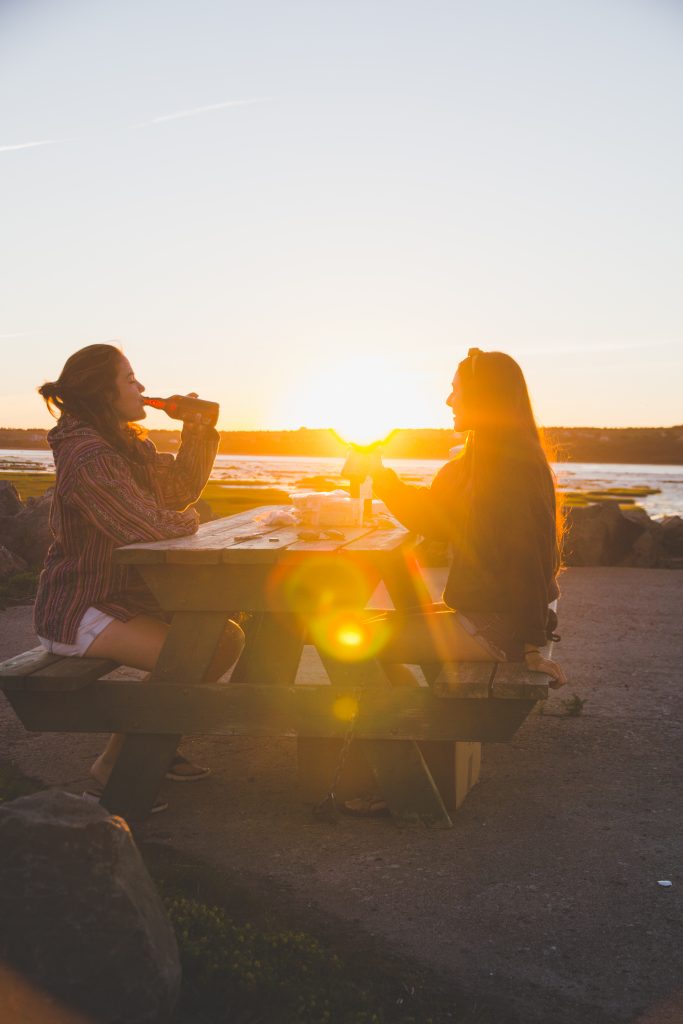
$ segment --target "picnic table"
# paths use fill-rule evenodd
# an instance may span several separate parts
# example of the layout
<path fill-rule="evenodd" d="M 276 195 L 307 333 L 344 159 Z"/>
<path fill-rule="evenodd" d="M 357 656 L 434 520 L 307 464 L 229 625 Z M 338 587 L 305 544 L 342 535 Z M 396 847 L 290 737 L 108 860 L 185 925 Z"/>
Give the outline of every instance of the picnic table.
<path fill-rule="evenodd" d="M 365 629 L 371 595 L 383 582 L 395 609 L 413 610 L 432 600 L 411 549 L 414 538 L 400 525 L 384 516 L 362 526 L 322 528 L 314 539 L 297 524 L 273 525 L 267 515 L 279 509 L 269 506 L 203 524 L 194 536 L 118 548 L 116 563 L 135 567 L 170 618 L 168 638 L 149 682 L 105 678 L 113 663 L 30 652 L 0 666 L 0 682 L 26 728 L 49 731 L 125 732 L 122 750 L 101 800 L 109 810 L 137 820 L 148 814 L 182 734 L 297 736 L 302 793 L 311 800 L 323 799 L 339 771 L 339 753 L 344 748 L 346 778 L 336 778 L 337 796 L 350 795 L 365 775 L 380 792 L 398 824 L 421 822 L 431 827 L 451 827 L 450 815 L 478 778 L 481 741 L 508 741 L 538 700 L 548 696 L 545 678 L 520 666 L 482 662 L 422 665 L 427 686 L 392 688 Z M 228 683 L 202 682 L 229 617 L 240 611 L 248 614 L 246 645 Z M 320 678 L 311 686 L 295 681 L 306 644 L 314 645 L 320 657 Z"/>

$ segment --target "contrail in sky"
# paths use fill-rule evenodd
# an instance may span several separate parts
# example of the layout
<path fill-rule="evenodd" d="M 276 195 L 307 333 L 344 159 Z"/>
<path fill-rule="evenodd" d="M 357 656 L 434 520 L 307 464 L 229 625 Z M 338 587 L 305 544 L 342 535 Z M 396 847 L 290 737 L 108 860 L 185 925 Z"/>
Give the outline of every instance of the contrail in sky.
<path fill-rule="evenodd" d="M 0 146 L 0 152 L 25 149 L 44 146 L 54 144 L 56 140 L 40 140 L 42 141 L 37 141 L 25 143 Z"/>
<path fill-rule="evenodd" d="M 267 100 L 271 97 L 259 97 L 239 100 L 230 100 L 159 116 L 134 126 L 138 128 L 174 120 L 191 117 L 205 113 L 228 108 L 256 104 Z M 0 145 L 0 152 L 13 151 L 50 145 L 55 144 L 57 140 L 42 140 L 24 143 L 5 145 Z"/>
<path fill-rule="evenodd" d="M 178 119 L 190 117 L 217 110 L 228 108 L 254 104 L 263 102 L 269 97 L 262 97 L 239 100 L 232 100 L 206 105 L 196 108 L 176 112 L 171 114 L 163 115 L 141 123 L 138 127 L 142 127 Z"/>

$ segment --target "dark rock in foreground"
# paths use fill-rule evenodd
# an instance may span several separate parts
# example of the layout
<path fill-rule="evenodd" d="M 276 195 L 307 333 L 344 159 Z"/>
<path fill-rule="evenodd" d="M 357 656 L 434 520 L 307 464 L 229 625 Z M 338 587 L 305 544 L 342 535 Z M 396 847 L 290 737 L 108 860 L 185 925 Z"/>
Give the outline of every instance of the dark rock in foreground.
<path fill-rule="evenodd" d="M 0 516 L 12 516 L 17 514 L 23 508 L 23 504 L 14 484 L 7 480 L 0 480 Z"/>
<path fill-rule="evenodd" d="M 4 579 L 11 575 L 25 571 L 27 567 L 27 563 L 21 558 L 0 544 L 0 580 Z"/>
<path fill-rule="evenodd" d="M 125 822 L 98 805 L 64 792 L 46 791 L 0 806 L 0 959 L 20 977 L 60 1001 L 104 1024 L 158 1024 L 168 1021 L 178 998 L 181 974 L 175 938 L 158 895 L 142 861 Z"/>
<path fill-rule="evenodd" d="M 20 503 L 19 509 L 11 514 L 0 514 L 0 543 L 24 560 L 32 568 L 41 568 L 50 545 L 53 539 L 49 524 L 49 518 L 52 500 L 52 489 L 38 498 L 30 498 L 24 503 Z"/>

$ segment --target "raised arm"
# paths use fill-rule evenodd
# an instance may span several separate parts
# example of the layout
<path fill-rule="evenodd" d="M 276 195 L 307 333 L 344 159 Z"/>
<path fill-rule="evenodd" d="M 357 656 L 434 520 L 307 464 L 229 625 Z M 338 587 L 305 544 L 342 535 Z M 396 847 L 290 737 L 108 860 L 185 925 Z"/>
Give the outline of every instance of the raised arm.
<path fill-rule="evenodd" d="M 159 540 L 194 534 L 198 525 L 198 513 L 193 509 L 179 512 L 160 507 L 151 495 L 139 487 L 125 458 L 114 451 L 94 456 L 83 463 L 77 470 L 67 500 L 79 510 L 86 520 L 100 530 L 118 545 Z"/>
<path fill-rule="evenodd" d="M 409 485 L 401 481 L 393 470 L 384 467 L 380 464 L 372 469 L 374 492 L 382 499 L 393 514 L 409 529 L 429 539 L 442 540 L 454 540 L 456 532 L 455 519 L 461 498 L 457 479 L 457 470 L 454 463 L 448 463 L 439 472 L 429 487 Z"/>
<path fill-rule="evenodd" d="M 180 449 L 175 457 L 168 453 L 158 453 L 150 443 L 155 491 L 161 505 L 168 509 L 183 509 L 198 499 L 209 477 L 214 463 L 220 437 L 216 430 L 192 424 L 185 424 L 182 432 Z"/>

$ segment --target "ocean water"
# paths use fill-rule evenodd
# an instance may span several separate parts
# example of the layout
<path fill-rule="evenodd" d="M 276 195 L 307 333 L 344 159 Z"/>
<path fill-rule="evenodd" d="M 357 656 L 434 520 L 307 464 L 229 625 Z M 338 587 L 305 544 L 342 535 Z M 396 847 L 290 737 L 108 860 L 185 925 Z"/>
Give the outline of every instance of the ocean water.
<path fill-rule="evenodd" d="M 638 500 L 651 516 L 658 517 L 677 514 L 683 516 L 683 465 L 609 464 L 583 463 L 555 463 L 554 467 L 561 490 L 587 490 L 646 485 L 661 492 Z M 295 490 L 307 486 L 306 479 L 317 475 L 333 481 L 338 480 L 343 460 L 329 457 L 222 455 L 216 457 L 211 479 L 225 482 L 226 486 L 241 484 Z M 55 469 L 50 451 L 0 450 L 0 469 L 21 472 L 51 472 Z M 425 485 L 431 480 L 442 464 L 442 460 L 410 459 L 387 459 L 386 465 L 391 466 L 404 480 Z"/>

